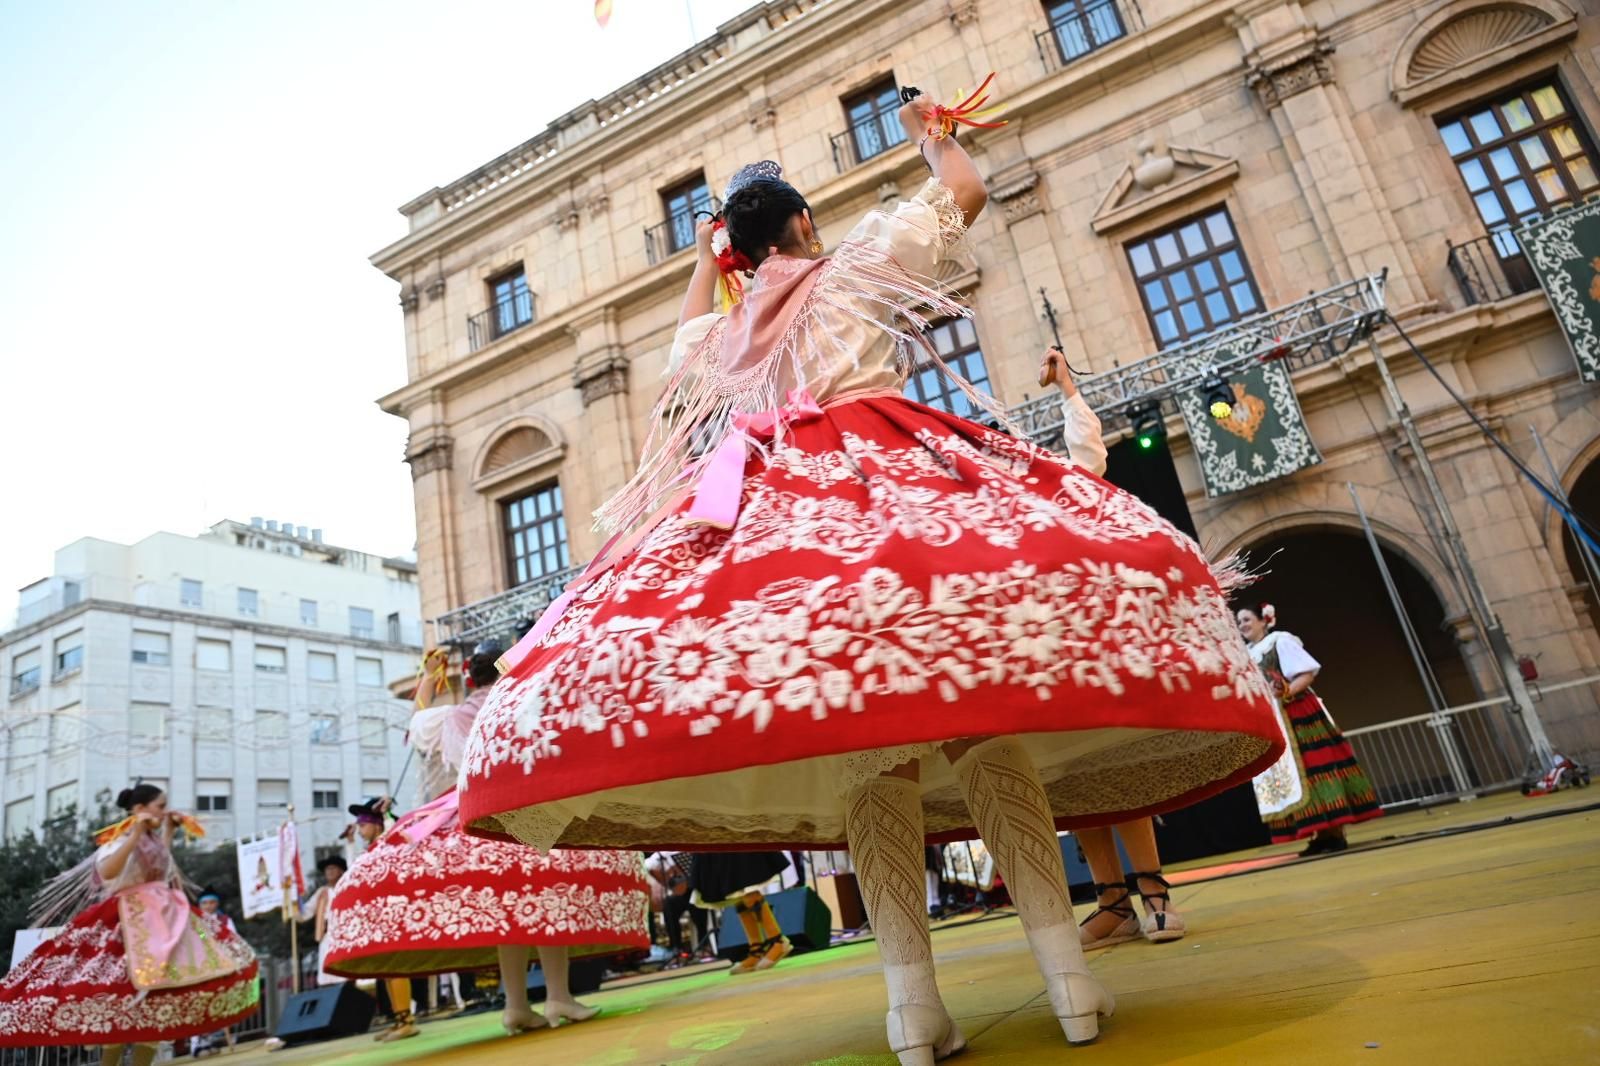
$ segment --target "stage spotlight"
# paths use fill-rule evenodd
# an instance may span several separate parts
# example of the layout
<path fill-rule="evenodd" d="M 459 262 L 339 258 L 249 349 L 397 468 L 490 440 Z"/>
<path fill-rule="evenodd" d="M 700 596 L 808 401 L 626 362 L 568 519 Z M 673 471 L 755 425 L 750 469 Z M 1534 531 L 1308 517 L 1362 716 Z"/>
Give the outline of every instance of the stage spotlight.
<path fill-rule="evenodd" d="M 1129 409 L 1128 413 L 1137 447 L 1142 451 L 1152 450 L 1164 439 L 1165 433 L 1164 423 L 1159 404 L 1139 404 Z"/>
<path fill-rule="evenodd" d="M 1207 409 L 1214 419 L 1224 421 L 1231 417 L 1233 410 L 1234 392 L 1228 381 L 1220 375 L 1215 375 L 1205 383 L 1203 393 Z"/>

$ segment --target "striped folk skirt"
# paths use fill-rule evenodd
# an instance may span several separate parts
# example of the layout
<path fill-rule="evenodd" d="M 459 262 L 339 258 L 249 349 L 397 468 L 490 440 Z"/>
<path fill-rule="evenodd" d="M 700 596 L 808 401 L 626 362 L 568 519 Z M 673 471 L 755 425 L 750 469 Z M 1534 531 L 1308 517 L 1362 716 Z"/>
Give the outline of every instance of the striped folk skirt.
<path fill-rule="evenodd" d="M 1304 772 L 1304 801 L 1281 816 L 1264 819 L 1275 844 L 1309 837 L 1320 831 L 1375 818 L 1382 814 L 1373 784 L 1358 762 L 1352 747 L 1333 724 L 1316 695 L 1309 690 L 1285 707 L 1293 740 L 1298 747 Z"/>

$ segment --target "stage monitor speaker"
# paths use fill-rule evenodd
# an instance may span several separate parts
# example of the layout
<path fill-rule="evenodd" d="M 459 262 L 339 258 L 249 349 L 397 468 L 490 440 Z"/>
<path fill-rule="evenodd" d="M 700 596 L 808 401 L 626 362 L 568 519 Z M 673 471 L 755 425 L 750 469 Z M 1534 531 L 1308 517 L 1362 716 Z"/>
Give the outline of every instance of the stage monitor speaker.
<path fill-rule="evenodd" d="M 797 886 L 766 897 L 782 932 L 793 943 L 795 954 L 827 948 L 831 944 L 832 913 L 816 892 L 808 886 Z M 720 921 L 719 956 L 737 961 L 744 958 L 750 948 L 736 908 L 730 906 L 723 910 Z"/>
<path fill-rule="evenodd" d="M 377 1009 L 374 999 L 358 989 L 352 981 L 335 985 L 322 986 L 290 997 L 284 1007 L 274 1035 L 290 1044 L 330 1039 L 366 1033 Z"/>
<path fill-rule="evenodd" d="M 608 955 L 589 958 L 572 958 L 569 963 L 569 987 L 573 996 L 590 994 L 599 990 L 606 967 L 606 962 L 615 956 Z M 531 967 L 526 980 L 530 1002 L 542 1002 L 546 995 L 545 976 L 542 967 Z"/>

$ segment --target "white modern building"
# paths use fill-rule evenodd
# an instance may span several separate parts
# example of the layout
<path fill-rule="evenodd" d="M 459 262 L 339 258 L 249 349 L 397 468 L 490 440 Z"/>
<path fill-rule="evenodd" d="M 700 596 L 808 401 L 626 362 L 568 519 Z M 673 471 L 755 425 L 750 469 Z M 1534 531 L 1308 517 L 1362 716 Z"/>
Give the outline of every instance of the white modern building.
<path fill-rule="evenodd" d="M 21 589 L 16 628 L 0 636 L 0 669 L 8 680 L 0 706 L 0 810 L 8 839 L 72 808 L 92 813 L 137 777 L 165 786 L 174 806 L 202 817 L 211 842 L 274 831 L 292 803 L 304 842 L 327 846 L 349 820 L 344 808 L 365 796 L 397 792 L 408 802 L 415 796 L 416 767 L 401 786 L 409 704 L 392 696 L 389 685 L 415 675 L 422 640 L 415 563 L 329 546 L 319 530 L 253 518 L 249 525 L 225 520 L 197 537 L 158 532 L 129 546 L 86 537 L 57 551 L 53 575 Z"/>

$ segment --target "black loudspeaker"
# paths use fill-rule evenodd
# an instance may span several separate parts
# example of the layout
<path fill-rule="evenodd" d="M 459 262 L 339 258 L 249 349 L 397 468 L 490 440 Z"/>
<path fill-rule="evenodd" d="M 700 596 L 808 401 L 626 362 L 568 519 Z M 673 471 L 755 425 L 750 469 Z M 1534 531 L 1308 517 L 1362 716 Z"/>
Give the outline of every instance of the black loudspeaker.
<path fill-rule="evenodd" d="M 591 958 L 574 958 L 570 960 L 568 978 L 570 991 L 574 996 L 588 994 L 598 991 L 602 982 L 607 960 L 614 956 L 598 956 Z M 545 976 L 541 967 L 531 967 L 526 982 L 530 1002 L 542 1002 L 546 996 Z"/>
<path fill-rule="evenodd" d="M 793 944 L 796 954 L 826 948 L 831 944 L 832 914 L 825 902 L 809 886 L 797 886 L 766 897 L 781 930 Z M 729 906 L 721 913 L 718 956 L 738 961 L 748 954 L 749 945 L 736 908 Z"/>
<path fill-rule="evenodd" d="M 285 1005 L 274 1035 L 290 1044 L 331 1039 L 364 1033 L 368 1030 L 376 1010 L 376 1004 L 372 997 L 360 991 L 352 981 L 334 985 L 324 986 L 290 997 Z"/>

